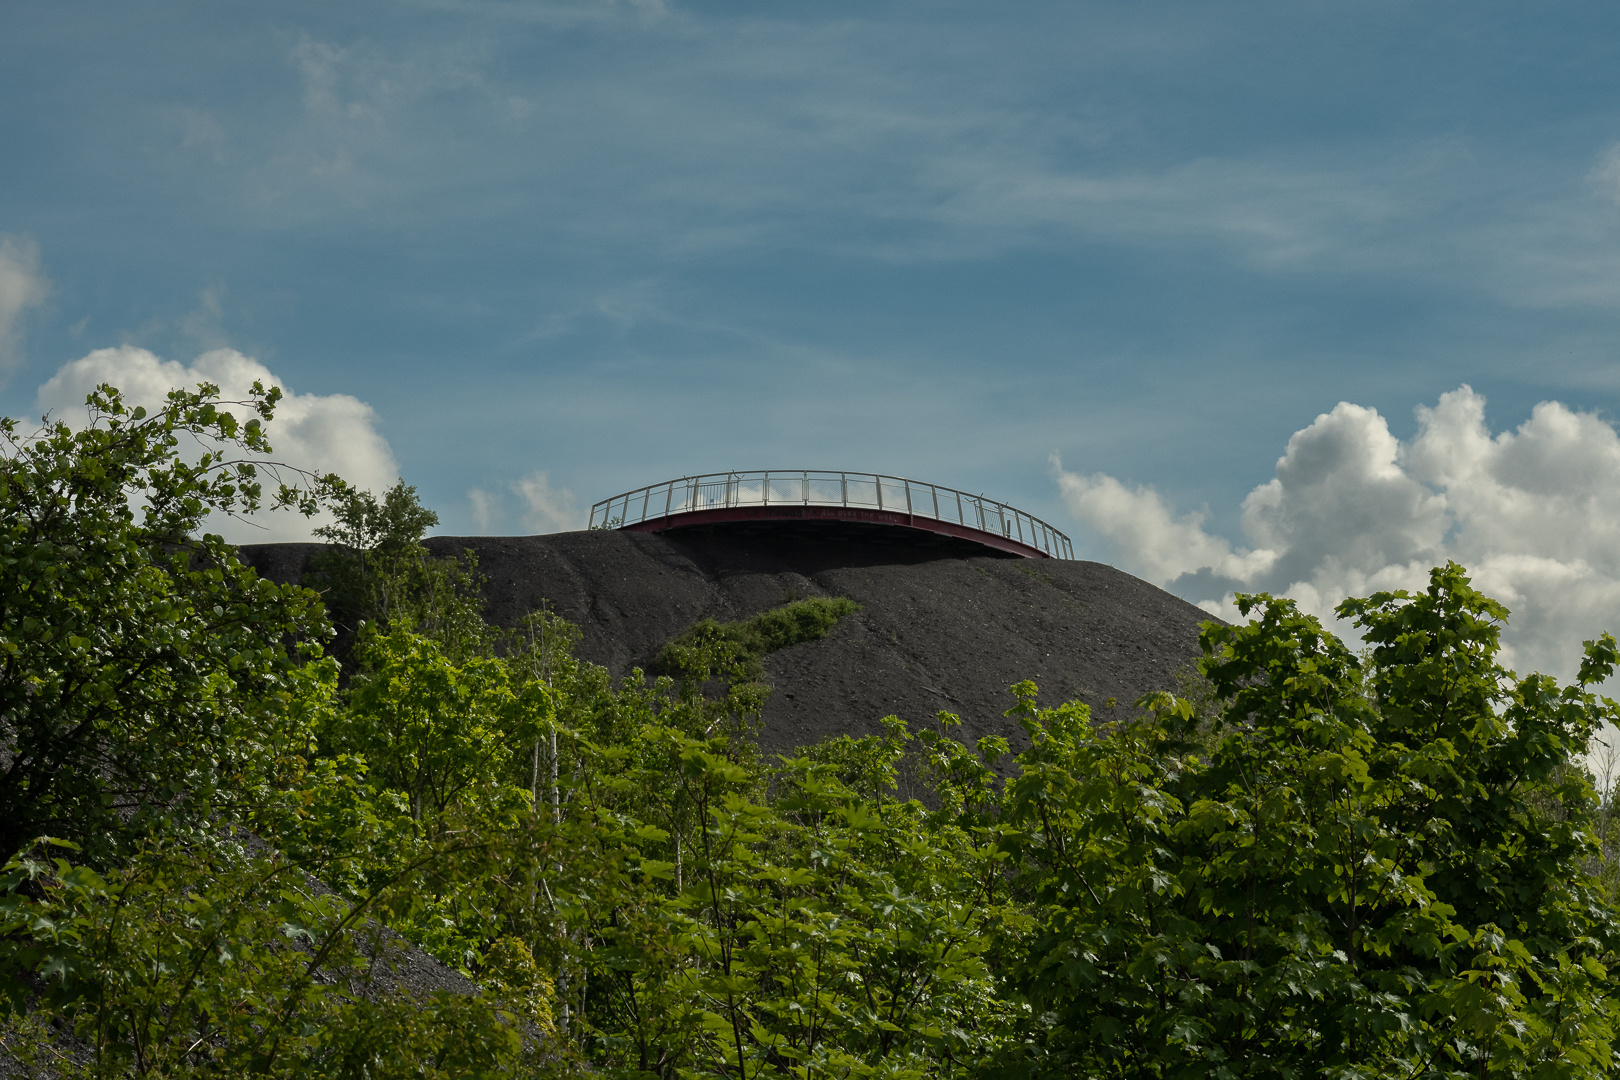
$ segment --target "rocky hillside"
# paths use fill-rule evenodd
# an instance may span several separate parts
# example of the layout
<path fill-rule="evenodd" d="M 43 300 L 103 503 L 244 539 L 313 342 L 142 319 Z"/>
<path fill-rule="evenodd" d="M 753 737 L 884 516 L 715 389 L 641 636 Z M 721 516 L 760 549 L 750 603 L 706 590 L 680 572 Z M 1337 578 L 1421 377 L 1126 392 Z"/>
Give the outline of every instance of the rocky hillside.
<path fill-rule="evenodd" d="M 435 537 L 427 544 L 437 555 L 473 551 L 486 584 L 489 618 L 506 625 L 543 603 L 584 630 L 579 654 L 621 675 L 650 661 L 664 643 L 702 617 L 733 621 L 808 596 L 847 596 L 863 606 L 823 640 L 794 646 L 766 658 L 767 679 L 776 688 L 765 709 L 762 740 L 768 750 L 783 750 L 831 735 L 869 733 L 878 719 L 894 712 L 917 726 L 944 709 L 962 716 L 964 737 L 1016 733 L 1001 715 L 1011 702 L 1006 687 L 1023 678 L 1035 680 L 1046 705 L 1077 698 L 1099 709 L 1111 698 L 1126 706 L 1147 692 L 1174 686 L 1175 674 L 1197 653 L 1196 636 L 1205 613 L 1153 586 L 1101 563 L 999 557 L 974 546 L 911 542 L 912 533 L 800 527 L 787 530 L 718 528 L 655 534 L 595 531 L 524 537 Z M 275 580 L 297 580 L 317 545 L 245 546 L 241 557 Z"/>

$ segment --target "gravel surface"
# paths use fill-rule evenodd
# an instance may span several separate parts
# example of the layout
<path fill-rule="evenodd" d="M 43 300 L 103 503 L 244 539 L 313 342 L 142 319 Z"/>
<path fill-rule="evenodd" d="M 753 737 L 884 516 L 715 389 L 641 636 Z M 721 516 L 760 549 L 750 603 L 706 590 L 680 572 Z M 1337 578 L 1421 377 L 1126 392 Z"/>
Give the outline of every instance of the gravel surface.
<path fill-rule="evenodd" d="M 649 662 L 664 643 L 702 617 L 733 621 L 806 596 L 848 596 L 864 606 L 821 641 L 798 645 L 766 657 L 767 679 L 775 689 L 764 710 L 763 748 L 777 752 L 834 735 L 878 732 L 880 718 L 895 713 L 916 727 L 944 709 L 960 715 L 967 740 L 997 732 L 1019 745 L 1023 733 L 1002 715 L 1012 701 L 1006 687 L 1026 677 L 1038 684 L 1043 705 L 1078 699 L 1100 710 L 1110 698 L 1125 708 L 1146 693 L 1175 686 L 1175 674 L 1196 655 L 1201 610 L 1117 569 L 1099 563 L 1001 557 L 971 544 L 914 541 L 911 530 L 755 526 L 661 533 L 590 531 L 526 537 L 435 537 L 426 542 L 436 555 L 472 550 L 485 577 L 489 619 L 508 625 L 544 602 L 584 631 L 578 655 L 609 668 L 616 677 Z M 257 545 L 241 549 L 242 557 L 270 578 L 295 581 L 317 545 Z"/>

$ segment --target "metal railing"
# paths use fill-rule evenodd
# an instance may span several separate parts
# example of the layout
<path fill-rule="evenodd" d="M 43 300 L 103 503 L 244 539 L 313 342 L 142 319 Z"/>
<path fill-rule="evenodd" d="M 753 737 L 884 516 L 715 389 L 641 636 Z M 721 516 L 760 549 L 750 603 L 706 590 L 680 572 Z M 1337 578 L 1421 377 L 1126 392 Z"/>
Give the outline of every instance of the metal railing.
<path fill-rule="evenodd" d="M 655 484 L 605 499 L 592 505 L 590 528 L 620 528 L 685 513 L 724 508 L 786 506 L 842 507 L 885 511 L 951 523 L 1014 540 L 1055 558 L 1073 559 L 1070 538 L 1040 519 L 1006 504 L 938 485 L 878 474 L 839 471 L 787 470 L 734 472 L 690 476 Z"/>

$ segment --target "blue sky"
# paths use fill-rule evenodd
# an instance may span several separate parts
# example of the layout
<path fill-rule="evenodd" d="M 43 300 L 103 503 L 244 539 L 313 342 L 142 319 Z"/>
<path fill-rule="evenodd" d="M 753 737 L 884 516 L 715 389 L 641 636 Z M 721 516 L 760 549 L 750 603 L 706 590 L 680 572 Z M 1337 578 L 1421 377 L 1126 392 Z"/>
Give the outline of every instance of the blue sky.
<path fill-rule="evenodd" d="M 1064 495 L 1049 463 L 1144 486 L 1215 534 L 1239 536 L 1244 496 L 1269 480 L 1291 437 L 1344 400 L 1375 410 L 1402 445 L 1419 433 L 1413 410 L 1467 384 L 1486 402 L 1489 432 L 1514 430 L 1546 399 L 1609 420 L 1620 384 L 1620 7 L 1611 3 L 844 3 L 168 2 L 63 4 L 12 0 L 0 8 L 0 232 L 35 291 L 13 304 L 0 409 L 21 416 L 58 368 L 95 350 L 128 345 L 183 364 L 212 348 L 238 349 L 304 395 L 350 395 L 368 403 L 401 471 L 455 532 L 522 528 L 522 482 L 540 472 L 578 504 L 687 471 L 796 466 L 882 470 L 993 494 L 1074 533 L 1082 553 L 1133 565 L 1116 530 Z"/>

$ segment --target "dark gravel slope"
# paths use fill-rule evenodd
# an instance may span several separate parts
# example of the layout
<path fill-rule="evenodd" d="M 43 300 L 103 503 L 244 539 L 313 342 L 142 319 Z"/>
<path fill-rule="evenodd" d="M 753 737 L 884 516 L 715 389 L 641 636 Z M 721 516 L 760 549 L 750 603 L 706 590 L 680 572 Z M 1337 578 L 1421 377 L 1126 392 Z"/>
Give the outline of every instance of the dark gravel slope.
<path fill-rule="evenodd" d="M 944 708 L 963 717 L 962 735 L 1019 734 L 1001 715 L 1012 701 L 1005 689 L 1022 678 L 1037 682 L 1044 705 L 1077 698 L 1099 709 L 1110 697 L 1127 706 L 1145 693 L 1174 686 L 1174 673 L 1197 653 L 1196 638 L 1203 611 L 1109 566 L 1088 562 L 1003 558 L 973 547 L 895 542 L 896 534 L 799 530 L 689 530 L 658 535 L 603 530 L 528 537 L 434 537 L 427 544 L 436 554 L 472 550 L 487 581 L 488 616 L 506 625 L 543 602 L 584 630 L 579 654 L 620 676 L 650 660 L 664 642 L 704 616 L 726 621 L 745 618 L 799 596 L 848 596 L 864 606 L 821 641 L 795 646 L 766 658 L 767 678 L 776 689 L 765 709 L 765 748 L 780 751 L 830 735 L 872 733 L 879 718 L 894 712 L 916 727 Z M 242 548 L 242 558 L 277 580 L 296 580 L 315 545 L 259 545 Z"/>

